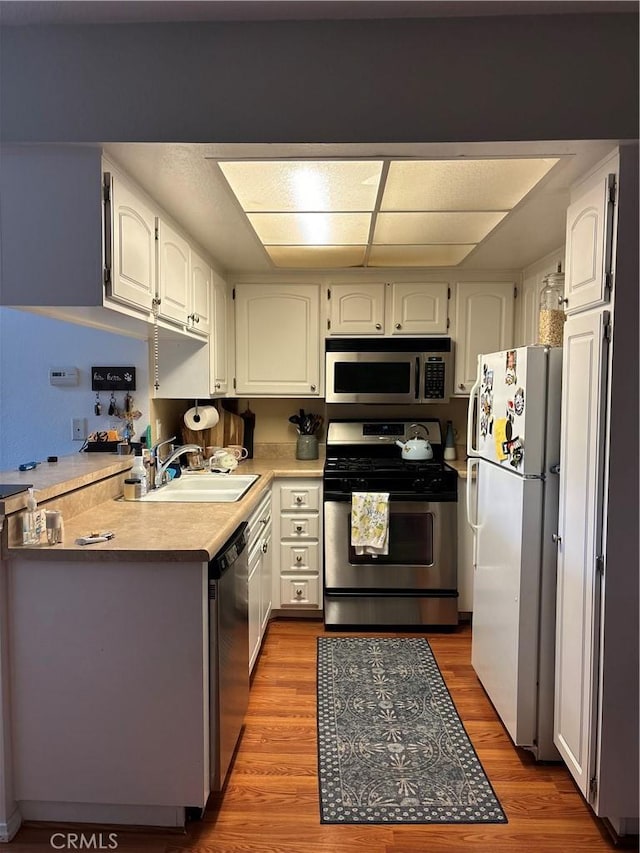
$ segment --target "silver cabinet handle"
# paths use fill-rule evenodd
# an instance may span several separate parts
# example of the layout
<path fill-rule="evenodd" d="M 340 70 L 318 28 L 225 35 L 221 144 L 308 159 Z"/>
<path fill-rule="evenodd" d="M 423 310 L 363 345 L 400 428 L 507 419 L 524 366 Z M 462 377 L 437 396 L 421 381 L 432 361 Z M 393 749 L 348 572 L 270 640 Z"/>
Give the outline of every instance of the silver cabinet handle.
<path fill-rule="evenodd" d="M 464 383 L 460 383 L 458 387 L 459 387 L 459 390 L 465 390 L 465 385 Z"/>
<path fill-rule="evenodd" d="M 566 297 L 562 298 L 559 298 L 559 303 L 562 304 L 567 305 L 567 307 L 569 303 L 569 299 Z"/>
<path fill-rule="evenodd" d="M 295 526 L 295 530 L 298 532 L 302 532 L 303 530 L 303 526 L 299 524 Z"/>
<path fill-rule="evenodd" d="M 402 326 L 400 323 L 396 323 L 395 326 L 396 329 L 399 330 L 403 327 Z"/>
<path fill-rule="evenodd" d="M 312 384 L 310 387 L 310 390 L 315 393 L 317 386 Z"/>
<path fill-rule="evenodd" d="M 296 562 L 301 564 L 303 559 L 301 555 L 297 555 L 296 558 Z"/>
<path fill-rule="evenodd" d="M 561 544 L 563 538 L 559 535 L 554 533 L 553 535 L 552 533 L 552 541 L 558 544 Z"/>
<path fill-rule="evenodd" d="M 221 387 L 221 383 L 216 381 L 215 386 L 216 389 L 220 389 Z"/>
<path fill-rule="evenodd" d="M 303 502 L 303 498 L 302 496 L 298 496 L 295 498 L 296 504 L 302 504 Z"/>
<path fill-rule="evenodd" d="M 262 547 L 262 551 L 265 555 L 267 552 L 268 548 L 268 544 L 267 542 L 263 542 Z"/>
<path fill-rule="evenodd" d="M 302 597 L 303 593 L 303 590 L 299 588 L 295 590 L 295 595 L 298 597 Z"/>
<path fill-rule="evenodd" d="M 381 330 L 382 329 L 382 325 L 380 323 L 376 323 L 375 326 L 375 327 L 377 330 Z"/>

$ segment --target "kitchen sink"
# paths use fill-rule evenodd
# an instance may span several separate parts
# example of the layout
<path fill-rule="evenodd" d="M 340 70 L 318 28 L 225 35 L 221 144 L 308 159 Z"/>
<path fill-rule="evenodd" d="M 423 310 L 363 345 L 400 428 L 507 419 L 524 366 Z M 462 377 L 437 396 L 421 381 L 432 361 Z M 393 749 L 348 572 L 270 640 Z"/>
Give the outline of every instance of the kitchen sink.
<path fill-rule="evenodd" d="M 260 476 L 256 474 L 247 475 L 235 474 L 193 473 L 183 475 L 148 493 L 137 500 L 144 502 L 235 502 L 242 498 Z"/>

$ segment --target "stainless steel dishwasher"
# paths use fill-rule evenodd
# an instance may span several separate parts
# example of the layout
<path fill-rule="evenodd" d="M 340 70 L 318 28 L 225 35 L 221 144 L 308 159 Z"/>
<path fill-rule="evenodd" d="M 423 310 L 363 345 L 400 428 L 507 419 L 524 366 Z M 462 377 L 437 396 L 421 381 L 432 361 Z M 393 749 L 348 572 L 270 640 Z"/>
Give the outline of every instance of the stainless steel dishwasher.
<path fill-rule="evenodd" d="M 218 791 L 222 789 L 240 734 L 248 704 L 249 690 L 248 597 L 248 553 L 246 533 L 247 523 L 242 523 L 209 564 L 208 585 L 209 589 L 210 713 L 210 761 L 211 791 Z"/>

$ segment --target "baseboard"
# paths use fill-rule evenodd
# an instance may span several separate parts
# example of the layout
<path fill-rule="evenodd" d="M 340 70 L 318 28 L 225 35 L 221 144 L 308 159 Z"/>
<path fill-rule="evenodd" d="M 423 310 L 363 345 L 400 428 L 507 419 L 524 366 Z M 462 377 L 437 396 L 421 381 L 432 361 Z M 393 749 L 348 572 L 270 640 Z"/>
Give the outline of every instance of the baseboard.
<path fill-rule="evenodd" d="M 17 807 L 6 822 L 0 822 L 0 843 L 7 843 L 15 836 L 22 823 L 22 815 Z"/>

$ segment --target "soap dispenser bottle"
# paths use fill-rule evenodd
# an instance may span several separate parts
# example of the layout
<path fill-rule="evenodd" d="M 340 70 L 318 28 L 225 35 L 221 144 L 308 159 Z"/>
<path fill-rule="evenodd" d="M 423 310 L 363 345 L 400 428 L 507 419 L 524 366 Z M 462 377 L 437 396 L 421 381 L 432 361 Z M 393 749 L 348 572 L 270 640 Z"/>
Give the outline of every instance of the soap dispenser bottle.
<path fill-rule="evenodd" d="M 143 496 L 148 492 L 148 480 L 147 471 L 142 453 L 134 457 L 134 462 L 130 472 L 130 477 L 140 481 L 140 495 Z"/>
<path fill-rule="evenodd" d="M 23 545 L 36 545 L 40 544 L 43 527 L 42 522 L 42 514 L 38 509 L 33 487 L 28 488 L 28 494 L 26 502 L 27 508 L 23 518 Z"/>
<path fill-rule="evenodd" d="M 446 430 L 444 450 L 444 459 L 448 461 L 455 460 L 457 457 L 455 442 L 455 432 L 452 421 L 448 420 L 446 424 Z"/>

